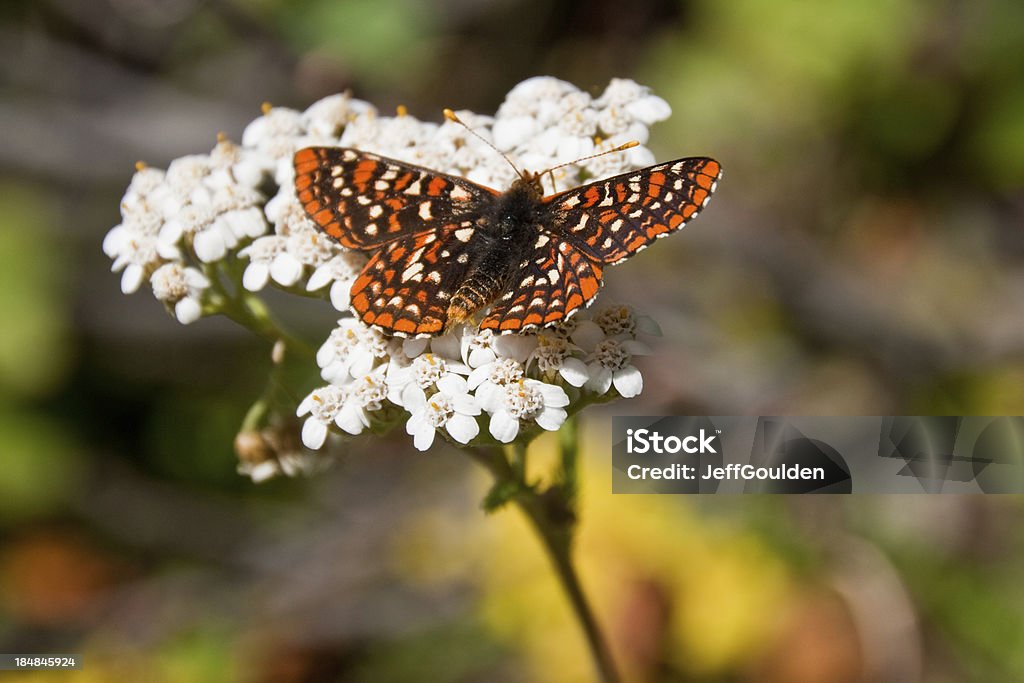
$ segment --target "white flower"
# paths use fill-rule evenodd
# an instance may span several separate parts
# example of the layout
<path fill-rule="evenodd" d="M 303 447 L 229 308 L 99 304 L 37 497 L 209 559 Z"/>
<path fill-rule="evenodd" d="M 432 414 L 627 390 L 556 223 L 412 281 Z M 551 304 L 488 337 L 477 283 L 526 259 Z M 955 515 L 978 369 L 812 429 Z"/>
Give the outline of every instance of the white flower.
<path fill-rule="evenodd" d="M 410 399 L 405 406 L 411 415 L 406 425 L 406 430 L 414 439 L 414 446 L 421 451 L 427 450 L 432 444 L 437 430 L 443 427 L 456 442 L 466 444 L 479 434 L 479 425 L 474 417 L 480 414 L 481 410 L 476 398 L 468 394 L 468 386 L 465 379 L 456 374 L 448 374 L 436 380 L 437 392 L 428 397 L 422 392 L 406 392 Z"/>
<path fill-rule="evenodd" d="M 559 376 L 572 386 L 579 387 L 583 386 L 589 378 L 589 370 L 586 364 L 579 358 L 572 355 L 578 348 L 562 337 L 540 333 L 538 337 L 538 345 L 528 359 L 528 366 L 534 363 L 544 379 L 550 381 Z"/>
<path fill-rule="evenodd" d="M 567 337 L 576 345 L 580 348 L 588 352 L 592 351 L 598 344 L 606 339 L 606 335 L 602 328 L 594 321 L 577 317 L 567 322 L 572 324 L 565 327 Z"/>
<path fill-rule="evenodd" d="M 247 126 L 243 132 L 242 139 L 243 146 L 253 148 L 271 160 L 277 161 L 291 156 L 295 149 L 297 139 L 305 132 L 302 125 L 302 115 L 297 111 L 282 107 L 274 107 L 264 105 L 264 115 L 256 119 Z"/>
<path fill-rule="evenodd" d="M 348 93 L 330 95 L 309 106 L 301 115 L 300 124 L 311 137 L 322 138 L 326 142 L 332 139 L 337 140 L 346 125 L 357 116 L 376 112 L 375 108 L 368 103 L 354 98 Z"/>
<path fill-rule="evenodd" d="M 255 292 L 265 288 L 271 277 L 273 264 L 281 257 L 285 267 L 279 267 L 273 271 L 276 276 L 275 281 L 288 280 L 291 276 L 292 269 L 289 262 L 294 261 L 289 255 L 285 261 L 285 251 L 287 240 L 279 235 L 271 235 L 256 239 L 248 246 L 239 251 L 239 256 L 248 259 L 249 263 L 243 273 L 243 286 L 249 291 Z"/>
<path fill-rule="evenodd" d="M 371 424 L 369 413 L 381 410 L 388 393 L 386 377 L 386 366 L 381 366 L 358 378 L 346 387 L 346 397 L 344 402 L 335 418 L 335 422 L 341 429 L 350 434 L 355 435 L 360 433 Z"/>
<path fill-rule="evenodd" d="M 525 377 L 526 372 L 522 363 L 511 358 L 500 358 L 473 370 L 470 374 L 467 381 L 470 388 L 474 390 L 482 405 L 493 403 L 493 397 L 501 393 L 507 385 L 520 381 Z"/>
<path fill-rule="evenodd" d="M 624 341 L 613 339 L 607 339 L 597 344 L 590 356 L 589 368 L 590 378 L 586 384 L 586 388 L 599 394 L 605 394 L 613 385 L 622 397 L 629 398 L 640 394 L 643 387 L 643 380 L 640 371 L 631 363 L 633 355 L 646 355 L 650 350 L 641 342 L 629 339 Z"/>
<path fill-rule="evenodd" d="M 564 390 L 560 387 L 531 379 L 523 379 L 503 386 L 503 391 L 491 393 L 485 398 L 477 394 L 480 405 L 492 415 L 489 424 L 489 431 L 494 438 L 503 443 L 509 443 L 515 440 L 520 431 L 522 422 L 533 421 L 543 429 L 550 431 L 558 430 L 567 417 L 565 406 L 569 405 L 569 399 Z"/>
<path fill-rule="evenodd" d="M 317 353 L 316 359 L 324 379 L 337 384 L 344 384 L 355 378 L 363 377 L 371 371 L 378 360 L 388 357 L 390 341 L 375 328 L 370 328 L 351 318 L 342 318 Z"/>
<path fill-rule="evenodd" d="M 115 272 L 122 270 L 121 287 L 123 293 L 128 294 L 137 291 L 149 274 L 166 261 L 160 254 L 157 245 L 157 240 L 155 236 L 127 229 L 123 229 L 112 239 L 118 243 L 110 248 L 115 249 L 117 254 L 111 268 Z"/>
<path fill-rule="evenodd" d="M 307 281 L 306 287 L 307 291 L 316 291 L 330 284 L 329 294 L 332 305 L 336 310 L 345 311 L 349 308 L 351 286 L 365 265 L 367 260 L 364 254 L 352 251 L 338 254 L 317 267 Z"/>
<path fill-rule="evenodd" d="M 410 360 L 403 354 L 393 355 L 388 367 L 387 378 L 389 386 L 389 399 L 392 403 L 409 408 L 410 404 L 421 404 L 426 395 L 426 391 L 436 386 L 440 386 L 439 382 L 451 374 L 469 374 L 469 368 L 461 363 L 428 352 Z"/>
<path fill-rule="evenodd" d="M 173 309 L 176 317 L 181 324 L 189 324 L 199 319 L 202 314 L 202 299 L 204 291 L 210 286 L 209 280 L 197 269 L 184 266 L 180 263 L 168 263 L 157 269 L 150 278 L 154 296 Z"/>
<path fill-rule="evenodd" d="M 651 317 L 637 314 L 632 307 L 620 305 L 616 306 L 606 306 L 595 310 L 591 318 L 608 337 L 636 338 L 637 334 L 643 334 L 657 336 L 661 335 L 660 327 Z"/>
<path fill-rule="evenodd" d="M 308 448 L 315 450 L 321 448 L 326 440 L 330 425 L 334 422 L 345 402 L 347 393 L 344 388 L 333 385 L 328 385 L 315 390 L 300 402 L 296 412 L 297 416 L 301 417 L 308 414 L 308 418 L 304 421 L 301 432 L 302 443 Z"/>
<path fill-rule="evenodd" d="M 433 337 L 413 338 L 406 338 L 401 341 L 404 354 L 410 358 L 414 358 L 428 350 L 436 355 L 444 358 L 458 360 L 462 358 L 461 348 L 464 335 L 467 334 L 465 325 L 441 335 Z"/>
<path fill-rule="evenodd" d="M 463 328 L 461 340 L 461 353 L 463 361 L 473 369 L 493 362 L 499 358 L 510 358 L 523 363 L 526 360 L 536 344 L 536 337 L 532 335 L 496 335 L 491 329 L 477 330 Z"/>

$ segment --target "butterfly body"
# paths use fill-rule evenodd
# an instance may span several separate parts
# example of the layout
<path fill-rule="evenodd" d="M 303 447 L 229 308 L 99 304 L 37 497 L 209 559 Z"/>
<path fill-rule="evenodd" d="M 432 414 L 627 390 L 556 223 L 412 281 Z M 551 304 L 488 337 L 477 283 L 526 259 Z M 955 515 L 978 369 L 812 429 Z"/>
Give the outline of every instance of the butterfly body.
<path fill-rule="evenodd" d="M 520 332 L 560 322 L 591 302 L 602 284 L 603 268 L 629 258 L 651 242 L 684 226 L 708 201 L 722 170 L 716 160 L 700 157 L 682 159 L 606 179 L 545 197 L 537 174 L 522 174 L 507 191 L 499 192 L 460 178 L 357 150 L 311 146 L 295 153 L 296 193 L 305 210 L 322 231 L 346 247 L 367 252 L 371 258 L 351 288 L 351 308 L 362 321 L 397 336 L 416 337 L 437 335 L 489 308 L 479 326 L 499 332 Z"/>
<path fill-rule="evenodd" d="M 492 302 L 508 289 L 515 274 L 527 265 L 543 229 L 545 215 L 540 185 L 536 178 L 528 176 L 516 180 L 508 190 L 478 209 L 480 217 L 474 240 L 467 253 L 469 268 L 463 282 L 456 291 L 448 307 L 447 328 L 473 317 L 472 315 Z"/>

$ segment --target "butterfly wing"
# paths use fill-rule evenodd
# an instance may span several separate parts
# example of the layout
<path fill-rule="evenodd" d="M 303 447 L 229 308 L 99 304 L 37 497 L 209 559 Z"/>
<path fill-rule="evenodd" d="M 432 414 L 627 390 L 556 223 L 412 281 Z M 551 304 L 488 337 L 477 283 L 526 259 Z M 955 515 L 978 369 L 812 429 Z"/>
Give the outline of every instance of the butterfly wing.
<path fill-rule="evenodd" d="M 441 334 L 447 324 L 449 300 L 465 277 L 469 264 L 468 254 L 469 244 L 456 236 L 457 232 L 474 229 L 469 222 L 442 227 L 438 230 L 391 241 L 373 255 L 353 284 L 351 291 L 351 308 L 364 323 L 382 328 L 396 336 L 417 337 Z"/>
<path fill-rule="evenodd" d="M 712 158 L 692 157 L 665 163 L 599 181 L 547 197 L 544 201 L 552 210 L 555 216 L 549 229 L 556 237 L 570 241 L 589 258 L 596 262 L 610 265 L 618 263 L 639 252 L 652 242 L 681 228 L 696 216 L 709 200 L 721 175 L 721 165 Z"/>
<path fill-rule="evenodd" d="M 518 283 L 514 283 L 511 289 L 497 301 L 479 326 L 484 329 L 493 329 L 499 332 L 519 332 L 555 323 L 567 318 L 578 309 L 589 304 L 597 294 L 601 285 L 602 267 L 569 242 L 553 239 L 543 235 L 539 240 L 532 259 L 521 265 Z"/>
<path fill-rule="evenodd" d="M 440 334 L 446 325 L 448 301 L 465 277 L 469 264 L 470 238 L 474 232 L 480 204 L 495 195 L 494 191 L 462 179 L 373 154 L 345 148 L 312 147 L 299 150 L 294 157 L 296 193 L 307 214 L 323 231 L 346 248 L 371 252 L 371 257 L 350 290 L 351 309 L 364 322 L 399 336 L 413 337 Z"/>
<path fill-rule="evenodd" d="M 326 233 L 346 248 L 368 251 L 412 235 L 441 229 L 476 211 L 480 201 L 493 196 L 496 192 L 466 180 L 377 155 L 346 148 L 326 147 L 309 147 L 297 151 L 293 158 L 296 194 L 306 213 Z"/>

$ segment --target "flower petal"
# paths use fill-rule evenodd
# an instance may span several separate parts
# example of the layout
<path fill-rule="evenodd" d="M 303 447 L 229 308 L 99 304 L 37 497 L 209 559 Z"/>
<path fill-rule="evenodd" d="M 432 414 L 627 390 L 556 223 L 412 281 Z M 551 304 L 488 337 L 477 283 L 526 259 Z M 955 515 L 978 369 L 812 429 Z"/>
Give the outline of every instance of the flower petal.
<path fill-rule="evenodd" d="M 482 412 L 481 407 L 477 398 L 467 394 L 458 394 L 451 397 L 452 406 L 455 412 L 463 415 L 474 416 L 478 415 Z"/>
<path fill-rule="evenodd" d="M 325 441 L 328 431 L 327 425 L 314 418 L 308 418 L 304 423 L 301 432 L 301 439 L 303 444 L 308 448 L 315 450 L 321 448 Z"/>
<path fill-rule="evenodd" d="M 406 433 L 413 436 L 425 426 L 428 428 L 432 429 L 429 422 L 426 417 L 426 412 L 423 410 L 412 410 L 409 418 L 406 423 Z"/>
<path fill-rule="evenodd" d="M 643 379 L 641 373 L 635 366 L 630 365 L 613 373 L 613 383 L 615 388 L 622 397 L 627 398 L 635 397 L 641 393 L 643 388 Z"/>
<path fill-rule="evenodd" d="M 589 390 L 593 391 L 598 394 L 603 394 L 608 391 L 612 383 L 612 372 L 606 368 L 595 362 L 589 365 L 591 376 L 585 386 Z"/>
<path fill-rule="evenodd" d="M 301 277 L 303 266 L 295 257 L 287 253 L 281 253 L 274 257 L 270 265 L 270 274 L 273 279 L 280 284 L 286 286 L 290 286 L 296 283 Z"/>
<path fill-rule="evenodd" d="M 479 424 L 476 420 L 469 416 L 456 413 L 446 422 L 445 427 L 449 434 L 459 443 L 466 444 L 479 434 Z"/>
<path fill-rule="evenodd" d="M 505 394 L 505 389 L 488 381 L 486 381 L 477 388 L 475 394 L 478 403 L 482 409 L 490 413 L 494 413 L 500 410 L 504 402 Z"/>
<path fill-rule="evenodd" d="M 179 322 L 184 325 L 190 324 L 198 320 L 201 316 L 201 307 L 199 301 L 191 297 L 186 297 L 175 304 L 175 315 Z"/>
<path fill-rule="evenodd" d="M 339 311 L 348 311 L 351 302 L 350 298 L 351 284 L 347 282 L 335 281 L 332 285 L 330 291 L 330 300 L 333 307 Z"/>
<path fill-rule="evenodd" d="M 581 320 L 571 335 L 572 341 L 580 347 L 588 352 L 593 350 L 596 345 L 605 339 L 605 333 L 598 324 L 588 320 Z"/>
<path fill-rule="evenodd" d="M 449 373 L 438 379 L 435 384 L 439 391 L 445 394 L 453 397 L 461 394 L 465 394 L 469 391 L 467 380 L 459 375 Z"/>
<path fill-rule="evenodd" d="M 437 431 L 425 420 L 413 434 L 413 442 L 416 449 L 422 451 L 428 450 L 433 443 Z"/>
<path fill-rule="evenodd" d="M 494 413 L 489 424 L 489 430 L 492 436 L 501 443 L 510 443 L 515 439 L 519 431 L 519 421 L 511 415 L 508 411 L 501 409 Z"/>
<path fill-rule="evenodd" d="M 586 383 L 589 378 L 589 371 L 586 365 L 582 360 L 572 357 L 568 357 L 563 360 L 562 366 L 559 370 L 560 376 L 569 384 L 575 387 L 581 387 Z"/>
<path fill-rule="evenodd" d="M 261 290 L 265 287 L 269 280 L 270 270 L 267 264 L 261 263 L 250 263 L 245 269 L 243 276 L 243 285 L 245 289 L 252 292 L 256 292 Z"/>
<path fill-rule="evenodd" d="M 227 252 L 227 245 L 221 230 L 211 228 L 200 232 L 196 234 L 193 242 L 193 246 L 197 257 L 203 262 L 208 263 L 219 260 L 224 257 Z"/>
<path fill-rule="evenodd" d="M 568 396 L 562 387 L 541 382 L 530 381 L 530 386 L 537 389 L 543 395 L 545 406 L 558 407 L 562 407 L 567 406 L 570 402 Z"/>
<path fill-rule="evenodd" d="M 544 429 L 548 431 L 554 431 L 558 430 L 567 418 L 567 412 L 561 408 L 547 407 L 537 415 L 535 419 L 537 424 Z"/>
<path fill-rule="evenodd" d="M 350 434 L 357 435 L 361 433 L 368 425 L 364 411 L 351 401 L 346 401 L 335 417 L 335 422 L 341 429 Z"/>
<path fill-rule="evenodd" d="M 428 338 L 417 338 L 413 339 L 406 339 L 402 341 L 403 353 L 410 358 L 414 358 L 425 352 L 427 345 L 432 341 Z"/>
<path fill-rule="evenodd" d="M 399 404 L 411 412 L 420 410 L 425 406 L 427 401 L 425 392 L 415 382 L 408 382 L 402 390 L 400 397 L 401 403 Z"/>

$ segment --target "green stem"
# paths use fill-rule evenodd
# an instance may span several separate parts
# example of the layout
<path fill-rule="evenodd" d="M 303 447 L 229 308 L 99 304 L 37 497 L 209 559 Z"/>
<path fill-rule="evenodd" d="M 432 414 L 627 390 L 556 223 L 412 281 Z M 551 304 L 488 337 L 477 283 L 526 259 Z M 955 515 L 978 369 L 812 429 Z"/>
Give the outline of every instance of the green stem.
<path fill-rule="evenodd" d="M 558 434 L 559 438 L 560 464 L 560 484 L 570 505 L 575 506 L 578 487 L 578 480 L 577 467 L 579 447 L 579 430 L 576 415 L 571 415 L 563 424 Z"/>
<path fill-rule="evenodd" d="M 541 541 L 583 632 L 601 683 L 616 683 L 620 681 L 605 639 L 585 595 L 572 559 L 572 546 L 577 519 L 575 511 L 575 495 L 567 496 L 565 472 L 571 473 L 571 491 L 575 492 L 576 459 L 578 455 L 578 433 L 574 422 L 565 424 L 571 434 L 561 437 L 563 482 L 542 492 L 528 485 L 520 468 L 525 462 L 525 445 L 514 452 L 523 455 L 519 463 L 510 463 L 500 449 L 466 449 L 473 458 L 489 469 L 496 481 L 496 487 L 509 487 L 516 492 L 511 497 L 528 519 Z"/>

